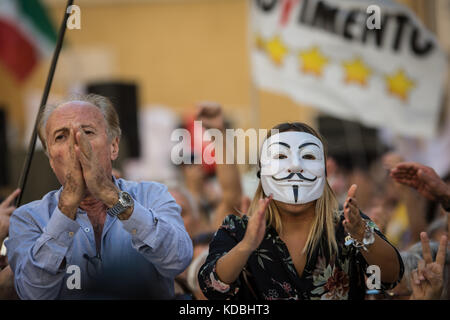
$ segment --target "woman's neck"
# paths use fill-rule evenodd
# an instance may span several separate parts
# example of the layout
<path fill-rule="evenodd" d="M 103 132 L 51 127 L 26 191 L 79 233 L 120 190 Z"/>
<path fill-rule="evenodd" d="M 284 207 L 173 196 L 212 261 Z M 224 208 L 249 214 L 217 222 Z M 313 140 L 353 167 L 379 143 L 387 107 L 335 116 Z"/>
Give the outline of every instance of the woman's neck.
<path fill-rule="evenodd" d="M 291 206 L 287 206 L 284 208 L 279 208 L 280 215 L 282 226 L 282 232 L 284 236 L 295 234 L 304 234 L 308 235 L 315 216 L 315 202 L 313 203 L 306 204 L 299 208 L 299 205 L 295 205 L 295 210 L 289 210 Z"/>

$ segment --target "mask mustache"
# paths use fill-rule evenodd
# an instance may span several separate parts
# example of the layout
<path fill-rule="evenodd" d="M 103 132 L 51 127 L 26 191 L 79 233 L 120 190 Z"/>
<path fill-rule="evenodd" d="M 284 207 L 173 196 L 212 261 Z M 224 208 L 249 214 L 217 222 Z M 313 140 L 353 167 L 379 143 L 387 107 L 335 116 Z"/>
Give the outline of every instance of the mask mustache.
<path fill-rule="evenodd" d="M 301 180 L 305 180 L 310 182 L 314 182 L 317 178 L 317 175 L 314 179 L 310 179 L 305 177 L 300 173 L 298 172 L 294 172 L 292 173 L 291 173 L 287 176 L 283 178 L 275 178 L 273 175 L 272 177 L 275 181 L 279 181 L 291 179 L 294 175 L 297 175 Z"/>

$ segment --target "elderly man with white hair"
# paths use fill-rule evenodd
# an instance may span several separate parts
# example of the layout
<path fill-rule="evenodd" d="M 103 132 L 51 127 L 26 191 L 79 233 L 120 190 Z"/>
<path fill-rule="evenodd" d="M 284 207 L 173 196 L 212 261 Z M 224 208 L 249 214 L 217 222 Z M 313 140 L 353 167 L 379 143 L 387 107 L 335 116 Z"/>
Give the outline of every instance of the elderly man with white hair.
<path fill-rule="evenodd" d="M 119 143 L 121 133 L 117 113 L 108 99 L 97 95 L 88 95 L 54 106 L 47 106 L 41 114 L 39 124 L 39 136 L 48 156 L 51 167 L 62 186 L 59 190 L 51 191 L 40 200 L 29 203 L 16 209 L 10 220 L 9 239 L 6 243 L 9 262 L 15 275 L 15 286 L 18 296 L 23 299 L 172 299 L 174 294 L 174 278 L 188 266 L 192 257 L 192 244 L 181 219 L 179 207 L 164 185 L 153 182 L 135 182 L 114 178 L 112 174 L 112 161 L 118 157 Z"/>

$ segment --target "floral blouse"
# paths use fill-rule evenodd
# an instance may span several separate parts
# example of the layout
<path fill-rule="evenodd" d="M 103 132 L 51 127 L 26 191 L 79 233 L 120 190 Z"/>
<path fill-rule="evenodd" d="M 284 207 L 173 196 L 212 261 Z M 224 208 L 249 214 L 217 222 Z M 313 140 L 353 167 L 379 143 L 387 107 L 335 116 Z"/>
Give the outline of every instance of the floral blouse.
<path fill-rule="evenodd" d="M 346 233 L 342 225 L 343 213 L 336 227 L 336 238 L 338 246 L 338 257 L 333 256 L 330 260 L 325 240 L 313 251 L 311 258 L 307 261 L 301 278 L 297 273 L 286 245 L 280 238 L 274 228 L 268 227 L 261 245 L 250 256 L 245 267 L 236 281 L 229 285 L 220 281 L 216 273 L 216 262 L 239 242 L 243 239 L 248 221 L 247 215 L 242 218 L 234 215 L 227 216 L 210 244 L 208 256 L 198 275 L 199 283 L 204 295 L 209 299 L 219 299 L 248 300 L 252 299 L 265 300 L 293 299 L 298 300 L 307 300 L 360 299 L 364 299 L 366 290 L 365 273 L 368 265 L 361 253 L 354 246 L 344 246 Z M 381 283 L 382 289 L 387 290 L 393 288 L 402 278 L 404 269 L 402 260 L 398 252 L 394 247 L 398 257 L 400 266 L 399 277 L 395 283 Z M 387 240 L 375 225 L 375 231 L 382 239 Z M 366 215 L 360 214 L 365 219 L 369 219 Z"/>

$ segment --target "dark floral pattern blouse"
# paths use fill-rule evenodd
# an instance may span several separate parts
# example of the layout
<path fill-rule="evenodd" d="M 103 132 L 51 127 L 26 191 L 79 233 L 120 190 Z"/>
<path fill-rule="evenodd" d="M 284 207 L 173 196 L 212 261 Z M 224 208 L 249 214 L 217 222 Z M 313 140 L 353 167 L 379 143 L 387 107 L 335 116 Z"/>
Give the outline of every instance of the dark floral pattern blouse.
<path fill-rule="evenodd" d="M 324 241 L 314 250 L 312 256 L 306 263 L 302 276 L 299 277 L 292 261 L 287 247 L 273 227 L 268 227 L 264 238 L 259 248 L 252 253 L 238 279 L 233 283 L 229 285 L 220 281 L 215 270 L 216 262 L 239 242 L 244 236 L 248 220 L 246 216 L 242 218 L 234 215 L 227 216 L 210 244 L 208 256 L 205 263 L 200 269 L 198 277 L 200 286 L 205 296 L 209 299 L 217 299 L 248 300 L 252 299 L 267 300 L 292 299 L 301 300 L 309 300 L 364 299 L 366 290 L 365 273 L 368 265 L 360 251 L 352 246 L 348 247 L 344 245 L 344 239 L 346 235 L 342 222 L 344 218 L 342 214 L 336 228 L 336 238 L 339 252 L 338 256 L 329 258 L 328 250 Z M 398 279 L 395 283 L 381 283 L 382 289 L 387 290 L 393 288 L 402 278 L 404 269 L 402 260 L 397 250 L 396 251 L 400 265 L 400 271 Z M 375 225 L 375 231 L 382 239 L 387 240 Z M 364 219 L 370 219 L 366 216 L 361 214 Z"/>

